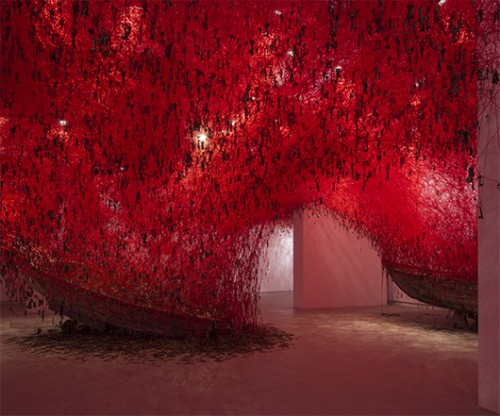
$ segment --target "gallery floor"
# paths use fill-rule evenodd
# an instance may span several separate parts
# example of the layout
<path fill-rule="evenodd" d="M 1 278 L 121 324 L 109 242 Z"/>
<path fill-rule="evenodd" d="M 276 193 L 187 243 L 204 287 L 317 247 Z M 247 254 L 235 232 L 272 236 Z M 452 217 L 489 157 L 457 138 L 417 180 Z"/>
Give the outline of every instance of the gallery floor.
<path fill-rule="evenodd" d="M 171 361 L 137 364 L 121 360 L 105 361 L 96 357 L 83 360 L 73 357 L 63 357 L 50 353 L 43 355 L 21 350 L 6 340 L 33 332 L 35 318 L 16 317 L 3 307 L 1 322 L 1 414 L 71 415 L 76 414 L 124 415 L 157 414 L 269 414 L 304 415 L 314 414 L 347 415 L 461 415 L 492 414 L 477 406 L 477 333 L 451 330 L 452 324 L 445 311 L 393 305 L 381 307 L 329 310 L 300 311 L 292 309 L 292 293 L 269 293 L 262 295 L 262 320 L 295 335 L 295 341 L 287 348 L 241 356 L 223 361 L 188 364 Z"/>

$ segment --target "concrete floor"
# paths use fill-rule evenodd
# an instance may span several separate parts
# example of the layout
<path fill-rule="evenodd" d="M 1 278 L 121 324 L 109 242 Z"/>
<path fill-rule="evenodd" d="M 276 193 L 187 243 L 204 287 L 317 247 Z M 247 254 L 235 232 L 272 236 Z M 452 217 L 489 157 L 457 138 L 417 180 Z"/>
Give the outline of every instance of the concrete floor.
<path fill-rule="evenodd" d="M 383 316 L 380 307 L 328 310 L 302 311 L 292 309 L 292 293 L 265 293 L 261 300 L 263 321 L 295 335 L 296 339 L 288 348 L 242 356 L 220 362 L 208 361 L 204 363 L 184 364 L 174 361 L 136 364 L 122 360 L 106 361 L 95 357 L 84 360 L 50 354 L 42 355 L 20 350 L 15 344 L 5 342 L 9 337 L 29 335 L 39 322 L 36 318 L 16 317 L 4 311 L 1 321 L 1 414 L 37 414 L 41 415 L 78 414 L 122 415 L 165 414 L 253 414 L 410 415 L 458 415 L 493 414 L 477 406 L 477 333 L 449 330 L 452 324 L 444 311 L 402 306 L 383 306 Z"/>

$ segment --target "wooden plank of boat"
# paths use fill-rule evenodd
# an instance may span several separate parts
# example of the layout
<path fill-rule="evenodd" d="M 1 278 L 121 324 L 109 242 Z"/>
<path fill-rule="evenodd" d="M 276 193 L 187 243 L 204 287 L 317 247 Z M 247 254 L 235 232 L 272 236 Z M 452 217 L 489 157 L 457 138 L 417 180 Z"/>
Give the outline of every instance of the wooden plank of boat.
<path fill-rule="evenodd" d="M 119 328 L 128 332 L 135 332 L 158 335 L 174 338 L 181 338 L 191 336 L 197 336 L 201 337 L 213 334 L 217 327 L 217 319 L 188 314 L 175 313 L 156 308 L 135 304 L 71 283 L 59 278 L 49 277 L 38 273 L 38 277 L 29 277 L 32 287 L 46 297 L 50 309 L 54 311 L 61 311 L 64 315 L 81 323 L 102 330 L 108 327 Z"/>
<path fill-rule="evenodd" d="M 434 276 L 424 275 L 399 270 L 395 268 L 388 268 L 388 272 L 392 279 L 401 290 L 411 297 L 420 301 L 437 306 L 451 309 L 477 318 L 478 309 L 477 286 L 477 282 L 471 281 L 464 281 L 445 276 L 444 273 L 438 273 Z"/>

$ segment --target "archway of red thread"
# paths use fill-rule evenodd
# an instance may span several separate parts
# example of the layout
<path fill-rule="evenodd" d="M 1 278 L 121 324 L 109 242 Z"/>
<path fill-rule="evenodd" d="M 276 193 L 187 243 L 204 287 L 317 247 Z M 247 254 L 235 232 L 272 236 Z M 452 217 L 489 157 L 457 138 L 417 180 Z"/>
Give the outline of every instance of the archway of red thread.
<path fill-rule="evenodd" d="M 347 225 L 369 237 L 380 253 L 383 265 L 429 279 L 434 276 L 474 283 L 477 278 L 477 175 L 476 142 L 478 81 L 498 82 L 497 57 L 479 57 L 478 36 L 498 33 L 498 10 L 493 2 L 448 1 L 346 2 L 68 2 L 2 2 L 2 119 L 2 276 L 11 290 L 25 291 L 24 279 L 50 295 L 62 296 L 67 304 L 82 302 L 81 293 L 93 294 L 82 307 L 88 310 L 110 299 L 117 304 L 193 318 L 215 318 L 222 327 L 241 329 L 257 321 L 257 257 L 273 226 L 288 223 L 294 211 L 307 206 L 330 209 Z"/>

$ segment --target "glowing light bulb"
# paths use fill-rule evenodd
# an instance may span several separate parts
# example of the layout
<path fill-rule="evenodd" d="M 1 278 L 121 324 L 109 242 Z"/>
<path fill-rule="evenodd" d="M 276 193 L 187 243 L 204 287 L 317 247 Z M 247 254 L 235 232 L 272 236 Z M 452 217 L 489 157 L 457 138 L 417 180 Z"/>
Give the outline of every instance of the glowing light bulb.
<path fill-rule="evenodd" d="M 58 121 L 59 125 L 59 126 L 63 127 L 67 125 L 67 121 L 63 119 L 62 119 Z"/>
<path fill-rule="evenodd" d="M 236 124 L 236 120 L 232 120 L 231 123 L 232 126 L 234 127 Z"/>
<path fill-rule="evenodd" d="M 439 0 L 438 3 L 439 6 L 441 6 L 447 1 L 445 0 Z"/>
<path fill-rule="evenodd" d="M 290 56 L 294 56 L 294 54 L 293 50 L 288 50 L 287 54 Z"/>
<path fill-rule="evenodd" d="M 282 12 L 279 10 L 274 10 L 274 14 L 278 16 L 282 15 Z"/>
<path fill-rule="evenodd" d="M 207 139 L 207 135 L 203 133 L 201 133 L 198 137 L 198 141 L 202 143 L 205 143 Z"/>
<path fill-rule="evenodd" d="M 339 65 L 334 68 L 336 69 L 334 70 L 339 71 L 343 68 Z"/>

